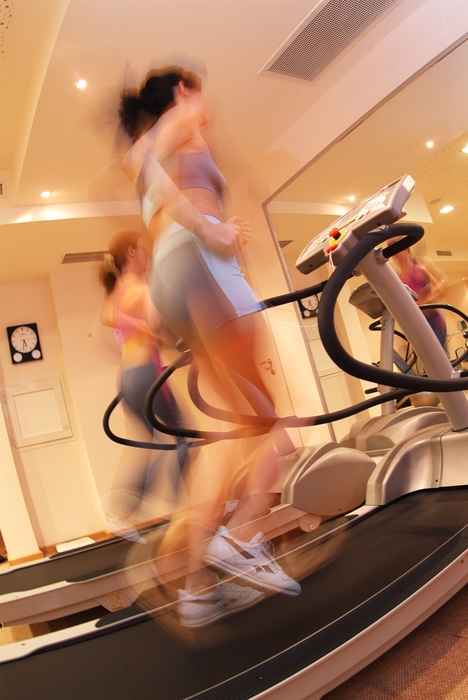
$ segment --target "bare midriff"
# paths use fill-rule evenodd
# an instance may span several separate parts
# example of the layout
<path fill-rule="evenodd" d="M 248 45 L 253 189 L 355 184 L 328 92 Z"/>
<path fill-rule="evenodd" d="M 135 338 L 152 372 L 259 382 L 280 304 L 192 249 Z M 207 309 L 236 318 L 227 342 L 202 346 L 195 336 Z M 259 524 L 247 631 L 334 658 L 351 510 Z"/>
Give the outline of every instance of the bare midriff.
<path fill-rule="evenodd" d="M 147 364 L 151 364 L 154 352 L 159 350 L 154 339 L 152 339 L 146 335 L 142 334 L 127 340 L 122 346 L 122 357 L 121 370 L 130 369 L 136 367 L 142 366 Z"/>
<path fill-rule="evenodd" d="M 210 190 L 203 188 L 180 189 L 181 192 L 202 215 L 209 215 L 221 219 L 221 215 L 217 198 Z M 174 220 L 166 213 L 166 209 L 164 206 L 153 218 L 150 225 L 150 235 L 155 242 L 161 234 Z"/>

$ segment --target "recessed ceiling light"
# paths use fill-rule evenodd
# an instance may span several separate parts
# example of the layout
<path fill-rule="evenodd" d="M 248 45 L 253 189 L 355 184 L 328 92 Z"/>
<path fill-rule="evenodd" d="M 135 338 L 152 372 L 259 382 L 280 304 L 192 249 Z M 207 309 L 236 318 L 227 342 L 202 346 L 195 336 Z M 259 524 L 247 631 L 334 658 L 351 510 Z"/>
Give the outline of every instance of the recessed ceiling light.
<path fill-rule="evenodd" d="M 428 148 L 432 148 L 434 146 L 434 142 L 432 141 L 428 141 L 426 144 L 426 145 Z"/>
<path fill-rule="evenodd" d="M 357 198 L 353 195 L 352 195 L 348 197 L 348 199 L 350 202 L 354 202 L 356 199 Z"/>
<path fill-rule="evenodd" d="M 440 211 L 439 209 L 439 213 L 444 214 L 448 213 L 454 209 L 455 207 L 451 205 L 445 205 Z"/>
<path fill-rule="evenodd" d="M 50 197 L 51 196 L 51 192 L 49 191 L 44 191 L 41 193 L 41 197 L 46 199 Z"/>
<path fill-rule="evenodd" d="M 461 152 L 468 154 L 468 145 L 465 146 L 465 147 L 461 149 Z"/>
<path fill-rule="evenodd" d="M 87 86 L 87 81 L 83 79 L 79 79 L 75 84 L 76 87 L 81 90 L 85 89 Z"/>

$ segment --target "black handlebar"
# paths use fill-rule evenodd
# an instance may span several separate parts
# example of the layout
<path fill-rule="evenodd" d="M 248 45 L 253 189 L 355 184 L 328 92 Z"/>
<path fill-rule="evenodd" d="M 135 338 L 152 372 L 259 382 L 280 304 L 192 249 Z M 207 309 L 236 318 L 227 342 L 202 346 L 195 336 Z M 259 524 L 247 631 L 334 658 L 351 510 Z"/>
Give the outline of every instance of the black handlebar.
<path fill-rule="evenodd" d="M 323 346 L 333 362 L 345 372 L 358 378 L 377 383 L 386 386 L 395 386 L 414 391 L 450 392 L 468 389 L 468 380 L 458 378 L 442 380 L 396 373 L 366 364 L 352 357 L 340 343 L 334 324 L 329 322 L 333 317 L 338 296 L 349 276 L 362 260 L 375 248 L 391 238 L 398 236 L 404 236 L 408 238 L 405 245 L 401 246 L 405 241 L 399 241 L 382 251 L 386 258 L 412 245 L 422 237 L 423 229 L 420 225 L 404 223 L 386 226 L 371 232 L 352 248 L 330 277 L 322 294 L 318 317 L 318 327 Z"/>
<path fill-rule="evenodd" d="M 269 308 L 297 301 L 313 294 L 322 293 L 318 314 L 319 333 L 326 351 L 334 362 L 347 373 L 368 381 L 399 388 L 355 405 L 329 414 L 300 418 L 296 416 L 274 419 L 270 416 L 235 416 L 229 412 L 210 406 L 201 396 L 192 375 L 190 393 L 196 405 L 209 415 L 223 418 L 232 422 L 243 422 L 242 428 L 223 432 L 205 431 L 166 425 L 154 415 L 153 408 L 154 397 L 175 370 L 192 362 L 191 352 L 185 352 L 164 369 L 149 391 L 145 404 L 145 414 L 151 425 L 162 433 L 195 439 L 189 446 L 199 446 L 215 441 L 260 435 L 269 431 L 275 422 L 285 427 L 305 427 L 337 421 L 391 400 L 398 400 L 422 390 L 440 392 L 459 391 L 468 388 L 468 379 L 436 380 L 430 378 L 404 375 L 364 364 L 348 354 L 339 341 L 332 319 L 339 293 L 361 260 L 376 247 L 391 238 L 399 236 L 404 238 L 381 251 L 385 259 L 409 247 L 421 239 L 425 230 L 417 224 L 402 223 L 382 227 L 366 235 L 346 256 L 328 280 L 304 289 L 265 299 L 264 304 Z M 119 394 L 110 405 L 104 416 L 104 430 L 111 439 L 122 444 L 153 449 L 174 449 L 176 445 L 155 445 L 148 443 L 140 443 L 115 436 L 109 428 L 109 417 L 120 400 Z M 439 308 L 441 305 L 425 305 L 425 308 Z M 468 322 L 468 316 L 460 313 Z"/>

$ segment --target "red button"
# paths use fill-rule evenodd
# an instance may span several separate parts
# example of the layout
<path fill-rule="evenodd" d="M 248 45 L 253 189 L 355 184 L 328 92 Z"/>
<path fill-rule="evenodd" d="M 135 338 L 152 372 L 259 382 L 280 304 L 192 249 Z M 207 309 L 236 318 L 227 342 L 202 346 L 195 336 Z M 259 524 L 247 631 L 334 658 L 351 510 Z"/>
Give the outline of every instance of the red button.
<path fill-rule="evenodd" d="M 329 233 L 329 237 L 335 237 L 340 235 L 339 232 L 339 231 L 335 226 Z"/>

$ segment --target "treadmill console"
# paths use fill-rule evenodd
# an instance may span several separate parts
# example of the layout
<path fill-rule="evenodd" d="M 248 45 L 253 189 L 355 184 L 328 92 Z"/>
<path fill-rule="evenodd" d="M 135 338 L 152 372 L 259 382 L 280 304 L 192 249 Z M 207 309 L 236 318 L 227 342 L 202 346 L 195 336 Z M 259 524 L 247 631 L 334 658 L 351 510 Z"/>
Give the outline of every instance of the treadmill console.
<path fill-rule="evenodd" d="M 327 262 L 330 255 L 344 240 L 351 233 L 360 240 L 369 232 L 380 226 L 396 222 L 401 216 L 404 205 L 414 190 L 415 182 L 409 175 L 405 175 L 399 179 L 394 181 L 360 202 L 347 213 L 336 220 L 326 229 L 314 238 L 305 248 L 296 261 L 296 268 L 305 275 L 320 267 Z"/>

